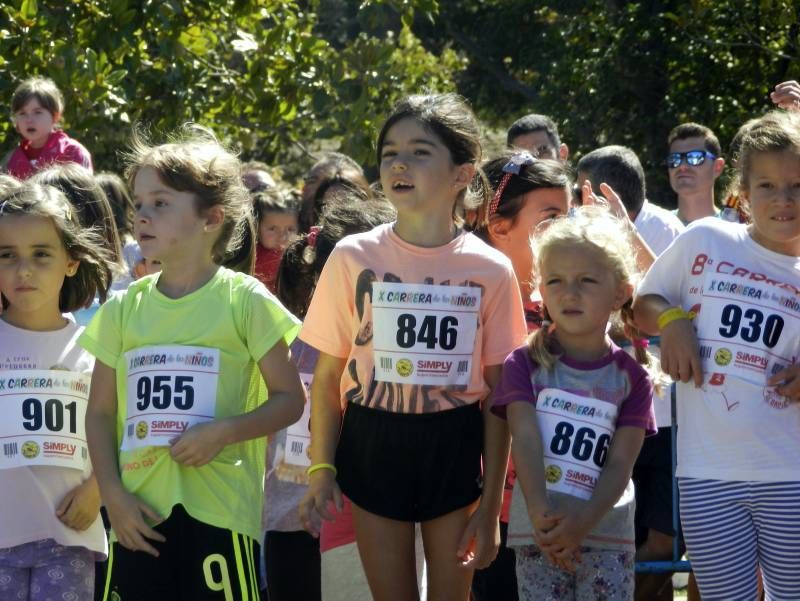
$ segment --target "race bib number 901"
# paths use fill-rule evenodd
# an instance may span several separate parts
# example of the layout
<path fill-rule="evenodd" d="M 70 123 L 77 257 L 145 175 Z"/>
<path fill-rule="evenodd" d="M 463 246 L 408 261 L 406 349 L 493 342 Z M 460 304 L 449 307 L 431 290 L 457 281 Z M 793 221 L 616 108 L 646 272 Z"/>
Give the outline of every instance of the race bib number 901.
<path fill-rule="evenodd" d="M 205 347 L 179 346 L 140 347 L 125 354 L 127 369 L 127 409 L 124 434 L 121 449 L 130 450 L 147 446 L 165 446 L 174 438 L 193 425 L 213 420 L 216 408 L 216 394 L 219 375 L 219 350 Z"/>
<path fill-rule="evenodd" d="M 372 304 L 374 331 L 373 346 L 376 380 L 406 384 L 418 384 L 442 386 L 463 386 L 469 384 L 472 368 L 472 357 L 475 344 L 482 289 L 475 287 L 374 282 Z"/>
<path fill-rule="evenodd" d="M 2 447 L 0 458 L 0 469 L 37 465 L 64 467 L 85 470 L 90 466 L 85 434 L 85 419 L 90 381 L 90 375 L 58 370 L 27 370 L 23 371 L 3 372 L 0 376 L 0 401 L 3 407 L 3 418 L 0 422 L 0 440 Z"/>
<path fill-rule="evenodd" d="M 536 405 L 537 418 L 542 437 L 546 484 L 547 488 L 583 499 L 590 499 L 606 459 L 608 449 L 616 427 L 617 407 L 612 403 L 582 396 L 556 389 L 546 388 L 539 393 Z"/>

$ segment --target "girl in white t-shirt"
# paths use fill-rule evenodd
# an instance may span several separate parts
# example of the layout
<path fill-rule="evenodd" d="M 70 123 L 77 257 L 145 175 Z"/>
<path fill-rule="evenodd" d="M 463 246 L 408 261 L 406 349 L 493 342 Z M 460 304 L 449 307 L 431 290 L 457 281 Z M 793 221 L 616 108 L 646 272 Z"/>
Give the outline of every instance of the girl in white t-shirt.
<path fill-rule="evenodd" d="M 4 491 L 0 514 L 0 599 L 92 599 L 94 584 L 94 561 L 106 557 L 107 545 L 99 510 L 101 497 L 88 459 L 84 422 L 93 358 L 75 343 L 82 329 L 62 314 L 90 305 L 96 295 L 104 301 L 111 278 L 111 264 L 99 236 L 80 227 L 73 207 L 58 189 L 29 183 L 7 191 L 0 199 L 0 287 L 3 309 L 0 319 L 0 393 L 3 397 L 1 435 L 4 455 L 0 456 L 0 490 Z"/>
<path fill-rule="evenodd" d="M 800 513 L 796 512 L 800 499 L 800 293 L 800 115 L 775 110 L 743 129 L 738 163 L 741 198 L 747 203 L 753 222 L 748 226 L 708 218 L 691 225 L 655 263 L 640 286 L 634 307 L 637 323 L 649 333 L 661 335 L 662 366 L 678 383 L 678 466 L 682 527 L 703 599 L 756 598 L 758 565 L 762 570 L 766 599 L 795 599 L 800 589 Z"/>

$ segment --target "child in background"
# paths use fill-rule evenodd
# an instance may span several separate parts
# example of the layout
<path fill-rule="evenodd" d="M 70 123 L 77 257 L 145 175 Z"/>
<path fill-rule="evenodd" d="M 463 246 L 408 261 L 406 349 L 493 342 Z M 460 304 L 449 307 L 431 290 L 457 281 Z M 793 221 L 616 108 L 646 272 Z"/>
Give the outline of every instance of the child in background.
<path fill-rule="evenodd" d="M 15 90 L 11 103 L 12 118 L 16 129 L 22 137 L 20 145 L 9 158 L 6 168 L 9 173 L 19 179 L 26 179 L 38 171 L 53 163 L 75 163 L 91 171 L 92 161 L 89 152 L 78 142 L 57 127 L 64 110 L 63 96 L 52 80 L 38 77 L 25 80 Z"/>
<path fill-rule="evenodd" d="M 534 286 L 533 253 L 531 245 L 535 235 L 543 229 L 541 225 L 568 212 L 572 195 L 569 167 L 563 161 L 535 159 L 528 151 L 505 151 L 501 156 L 484 163 L 483 170 L 494 193 L 487 222 L 473 232 L 490 245 L 510 258 L 518 281 L 529 334 L 540 326 L 542 318 L 541 300 Z M 496 560 L 486 569 L 476 571 L 473 581 L 472 594 L 476 601 L 518 601 L 514 551 L 507 547 L 508 523 L 513 488 L 516 478 L 512 463 L 510 462 L 505 485 L 503 507 L 500 518 L 501 544 Z"/>
<path fill-rule="evenodd" d="M 55 187 L 65 195 L 76 210 L 78 219 L 85 228 L 92 228 L 102 234 L 106 248 L 113 260 L 111 291 L 124 290 L 133 279 L 123 266 L 120 241 L 109 201 L 102 189 L 97 183 L 92 173 L 77 165 L 72 164 L 52 165 L 29 179 L 34 182 Z M 88 308 L 82 308 L 74 313 L 74 318 L 79 325 L 86 326 L 99 308 L 100 302 L 99 296 Z"/>
<path fill-rule="evenodd" d="M 263 192 L 278 187 L 270 172 L 270 167 L 265 163 L 258 161 L 251 161 L 242 165 L 242 182 L 249 192 L 254 193 Z"/>
<path fill-rule="evenodd" d="M 276 293 L 276 278 L 282 255 L 287 246 L 295 239 L 299 231 L 298 221 L 299 209 L 299 202 L 289 193 L 280 191 L 276 189 L 257 193 L 252 196 L 258 234 L 258 240 L 254 276 L 264 283 L 271 292 Z"/>
<path fill-rule="evenodd" d="M 637 323 L 647 332 L 661 335 L 661 359 L 664 370 L 678 382 L 678 476 L 682 528 L 702 599 L 756 599 L 758 566 L 762 572 L 766 599 L 794 599 L 800 589 L 800 512 L 800 366 L 798 356 L 800 324 L 800 114 L 774 111 L 754 122 L 748 122 L 737 135 L 739 196 L 753 221 L 748 225 L 705 219 L 690 227 L 654 264 L 640 286 L 634 308 Z"/>
<path fill-rule="evenodd" d="M 474 567 L 486 567 L 494 559 L 499 543 L 498 519 L 507 460 L 508 434 L 502 422 L 480 408 L 500 375 L 502 358 L 524 338 L 525 329 L 518 287 L 508 258 L 461 229 L 459 215 L 476 204 L 488 205 L 488 198 L 467 196 L 480 157 L 479 130 L 473 114 L 458 96 L 447 94 L 409 97 L 400 102 L 379 133 L 377 147 L 383 191 L 399 213 L 395 222 L 343 239 L 331 255 L 321 275 L 302 330 L 302 339 L 320 351 L 312 392 L 312 461 L 309 490 L 300 507 L 304 527 L 313 529 L 312 512 L 330 519 L 328 504 L 332 501 L 341 509 L 343 492 L 351 499 L 358 547 L 374 599 L 418 599 L 414 544 L 414 522 L 421 522 L 427 566 L 430 598 L 467 600 Z"/>
<path fill-rule="evenodd" d="M 365 199 L 373 198 L 373 194 L 362 168 L 355 160 L 348 156 L 337 152 L 329 152 L 314 164 L 304 176 L 301 197 L 300 227 L 303 233 L 310 231 L 310 227 L 317 225 L 322 213 L 322 195 L 317 194 L 322 186 L 330 187 L 330 182 L 334 180 L 338 184 L 345 181 L 349 184 L 349 188 L 363 192 Z"/>
<path fill-rule="evenodd" d="M 206 130 L 195 128 L 182 140 L 152 148 L 135 139 L 128 174 L 133 184 L 136 211 L 134 230 L 145 257 L 161 261 L 161 273 L 142 278 L 101 306 L 78 342 L 97 357 L 86 421 L 89 446 L 113 533 L 105 595 L 127 599 L 259 599 L 257 572 L 266 444 L 264 436 L 298 420 L 302 412 L 303 388 L 287 350 L 299 324 L 255 278 L 225 268 L 226 262 L 243 263 L 254 254 L 249 197 L 241 183 L 239 162 Z"/>
<path fill-rule="evenodd" d="M 124 289 L 130 281 L 122 265 L 122 248 L 115 222 L 114 214 L 108 199 L 92 173 L 76 164 L 54 165 L 37 173 L 32 178 L 34 182 L 55 187 L 65 195 L 76 210 L 78 219 L 84 227 L 95 229 L 101 233 L 106 242 L 106 247 L 114 261 L 114 271 L 115 281 L 111 287 L 117 289 Z"/>
<path fill-rule="evenodd" d="M 133 202 L 129 188 L 123 179 L 115 173 L 107 172 L 102 172 L 95 175 L 95 180 L 105 193 L 113 213 L 114 219 L 122 249 L 122 258 L 129 274 L 133 275 L 134 267 L 142 257 L 138 244 L 133 236 L 133 221 L 134 213 Z"/>
<path fill-rule="evenodd" d="M 96 295 L 105 298 L 111 275 L 109 262 L 98 235 L 81 227 L 73 209 L 64 196 L 55 189 L 27 183 L 0 195 L 0 290 L 3 310 L 0 319 L 0 382 L 4 388 L 1 432 L 5 449 L 0 461 L 0 488 L 4 497 L 0 510 L 0 599 L 57 599 L 91 601 L 94 588 L 94 562 L 106 556 L 107 546 L 101 518 L 99 491 L 88 459 L 84 423 L 93 358 L 75 343 L 82 329 L 62 314 L 89 304 Z"/>
<path fill-rule="evenodd" d="M 265 530 L 264 555 L 270 601 L 317 600 L 321 599 L 320 558 L 320 541 L 304 531 L 297 516 L 297 506 L 307 489 L 308 477 L 305 470 L 311 465 L 308 454 L 310 406 L 309 400 L 301 420 L 269 437 L 265 486 L 264 525 Z M 347 235 L 367 231 L 394 218 L 395 213 L 391 205 L 385 202 L 364 202 L 357 198 L 349 200 L 344 199 L 326 209 L 320 226 L 288 246 L 280 263 L 277 296 L 292 313 L 302 319 L 305 315 L 318 278 L 329 255 L 338 241 Z M 298 339 L 291 346 L 292 358 L 308 391 L 311 387 L 318 352 Z M 370 595 L 359 564 L 358 574 L 339 573 L 338 577 L 348 577 L 363 583 L 363 590 Z M 348 521 L 351 546 L 357 561 L 352 523 Z M 328 599 L 330 595 L 322 581 L 322 598 Z M 325 521 L 322 536 L 323 545 L 325 540 Z"/>
<path fill-rule="evenodd" d="M 515 548 L 520 599 L 631 600 L 634 583 L 634 508 L 631 472 L 645 435 L 656 433 L 652 404 L 653 389 L 646 370 L 611 341 L 606 332 L 610 317 L 631 303 L 635 265 L 627 226 L 601 209 L 585 207 L 553 223 L 536 241 L 536 272 L 545 310 L 545 321 L 526 343 L 506 359 L 500 384 L 496 388 L 492 411 L 508 420 L 512 438 L 512 453 L 517 475 L 509 528 L 509 545 Z"/>

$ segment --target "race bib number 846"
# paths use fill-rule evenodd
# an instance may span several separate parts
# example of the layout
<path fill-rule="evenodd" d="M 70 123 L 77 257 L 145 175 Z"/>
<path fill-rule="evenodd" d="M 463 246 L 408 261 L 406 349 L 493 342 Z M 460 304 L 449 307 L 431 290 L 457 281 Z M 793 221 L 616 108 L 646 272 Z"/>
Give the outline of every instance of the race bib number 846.
<path fill-rule="evenodd" d="M 442 386 L 468 385 L 471 375 L 481 297 L 481 289 L 476 287 L 374 282 L 372 300 L 374 330 L 373 348 L 376 380 L 406 384 L 420 384 Z"/>

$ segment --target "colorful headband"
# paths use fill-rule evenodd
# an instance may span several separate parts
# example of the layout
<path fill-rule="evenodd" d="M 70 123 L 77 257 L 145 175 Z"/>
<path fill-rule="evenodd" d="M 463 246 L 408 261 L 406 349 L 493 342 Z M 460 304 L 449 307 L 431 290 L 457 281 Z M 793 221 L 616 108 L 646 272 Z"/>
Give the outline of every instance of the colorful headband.
<path fill-rule="evenodd" d="M 508 162 L 504 166 L 502 170 L 504 174 L 491 203 L 489 209 L 489 218 L 496 212 L 503 193 L 513 175 L 519 175 L 521 171 L 522 167 L 533 164 L 537 160 L 529 151 L 521 151 L 513 154 Z"/>
<path fill-rule="evenodd" d="M 649 339 L 645 338 L 633 338 L 632 342 L 633 348 L 647 349 L 649 346 Z"/>

